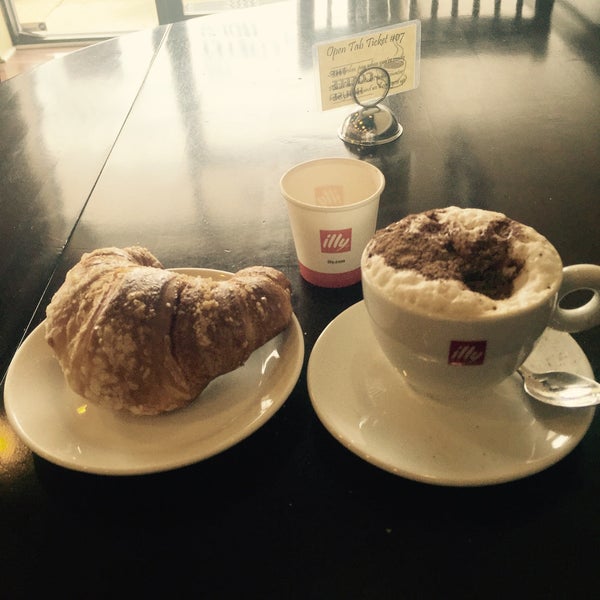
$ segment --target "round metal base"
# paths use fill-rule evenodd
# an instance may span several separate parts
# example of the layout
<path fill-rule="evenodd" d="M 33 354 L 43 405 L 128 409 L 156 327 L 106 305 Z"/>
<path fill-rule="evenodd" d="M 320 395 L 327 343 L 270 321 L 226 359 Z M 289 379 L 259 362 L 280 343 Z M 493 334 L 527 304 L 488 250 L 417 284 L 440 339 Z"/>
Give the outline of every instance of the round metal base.
<path fill-rule="evenodd" d="M 363 108 L 350 114 L 344 121 L 338 133 L 339 137 L 345 142 L 356 145 L 363 146 L 372 146 L 384 144 L 394 141 L 402 134 L 403 130 L 396 118 L 390 110 L 384 106 L 379 105 Z"/>

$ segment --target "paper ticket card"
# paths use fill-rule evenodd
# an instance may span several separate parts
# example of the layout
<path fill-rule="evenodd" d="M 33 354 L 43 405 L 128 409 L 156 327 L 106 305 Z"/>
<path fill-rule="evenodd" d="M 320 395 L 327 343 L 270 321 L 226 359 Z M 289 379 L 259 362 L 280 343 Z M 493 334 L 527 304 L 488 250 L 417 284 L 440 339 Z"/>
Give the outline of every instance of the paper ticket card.
<path fill-rule="evenodd" d="M 418 87 L 420 52 L 420 21 L 416 20 L 314 45 L 314 59 L 318 77 L 321 106 L 323 111 L 355 103 L 355 96 L 360 94 L 360 98 L 381 97 L 381 79 L 369 77 L 369 73 L 364 71 L 373 67 L 384 69 L 389 75 L 389 95 L 404 92 Z"/>

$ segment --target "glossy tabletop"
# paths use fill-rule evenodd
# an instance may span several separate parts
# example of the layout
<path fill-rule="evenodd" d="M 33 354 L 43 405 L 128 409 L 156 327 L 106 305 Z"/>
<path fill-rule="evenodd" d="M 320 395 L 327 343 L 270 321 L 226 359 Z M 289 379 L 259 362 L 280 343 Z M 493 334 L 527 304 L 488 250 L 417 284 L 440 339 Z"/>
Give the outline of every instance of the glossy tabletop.
<path fill-rule="evenodd" d="M 600 263 L 600 103 L 600 11 L 586 0 L 503 2 L 361 2 L 297 0 L 226 12 L 126 35 L 68 55 L 0 85 L 0 375 L 2 379 L 21 341 L 43 320 L 48 301 L 83 252 L 106 246 L 146 245 L 167 267 L 197 267 L 234 271 L 253 264 L 271 265 L 285 272 L 292 282 L 294 309 L 302 331 L 305 353 L 301 375 L 285 404 L 257 431 L 224 452 L 182 468 L 137 476 L 97 475 L 60 467 L 28 450 L 0 410 L 0 598 L 35 597 L 35 591 L 54 591 L 66 597 L 344 598 L 503 597 L 557 598 L 585 597 L 600 585 L 596 562 L 600 545 L 600 429 L 596 418 L 579 444 L 564 459 L 537 474 L 496 485 L 462 486 L 428 484 L 390 473 L 349 451 L 323 425 L 310 402 L 306 368 L 316 342 L 330 323 L 363 298 L 360 285 L 334 290 L 313 287 L 300 278 L 286 209 L 279 192 L 279 176 L 297 162 L 325 156 L 349 156 L 375 164 L 387 178 L 377 221 L 381 227 L 410 213 L 452 204 L 497 210 L 536 228 L 554 243 L 566 263 Z M 320 111 L 312 49 L 316 43 L 413 19 L 422 21 L 420 86 L 384 100 L 405 129 L 398 141 L 369 149 L 345 145 L 336 133 L 352 107 Z M 597 328 L 573 336 L 598 377 L 600 370 L 600 336 Z"/>

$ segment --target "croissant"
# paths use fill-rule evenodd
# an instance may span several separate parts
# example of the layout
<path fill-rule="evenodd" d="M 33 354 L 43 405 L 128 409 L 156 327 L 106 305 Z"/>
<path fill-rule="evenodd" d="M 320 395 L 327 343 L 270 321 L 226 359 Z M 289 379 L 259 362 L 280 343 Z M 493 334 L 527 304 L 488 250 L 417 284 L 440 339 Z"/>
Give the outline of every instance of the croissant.
<path fill-rule="evenodd" d="M 213 379 L 242 365 L 254 351 L 287 327 L 292 316 L 290 283 L 282 272 L 268 267 L 252 267 L 241 270 L 225 281 L 185 275 L 163 269 L 161 263 L 146 249 L 139 247 L 105 248 L 88 253 L 68 272 L 64 283 L 53 297 L 46 311 L 46 339 L 58 360 L 70 387 L 90 402 L 140 415 L 154 415 L 185 406 L 198 396 Z"/>

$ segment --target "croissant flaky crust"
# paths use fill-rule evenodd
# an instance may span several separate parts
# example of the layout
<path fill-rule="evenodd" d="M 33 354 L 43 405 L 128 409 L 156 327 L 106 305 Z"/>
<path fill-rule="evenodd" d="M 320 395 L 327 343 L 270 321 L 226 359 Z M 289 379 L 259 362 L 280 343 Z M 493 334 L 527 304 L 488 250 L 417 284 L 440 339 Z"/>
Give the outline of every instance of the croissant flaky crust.
<path fill-rule="evenodd" d="M 56 355 L 70 387 L 89 401 L 115 409 L 125 409 L 135 414 L 153 415 L 183 407 L 197 397 L 213 379 L 242 365 L 254 351 L 287 327 L 292 316 L 290 283 L 282 272 L 268 267 L 252 267 L 241 270 L 225 281 L 185 275 L 166 270 L 148 250 L 140 247 L 99 249 L 87 254 L 68 273 L 64 283 L 54 296 L 47 309 L 46 339 Z"/>

